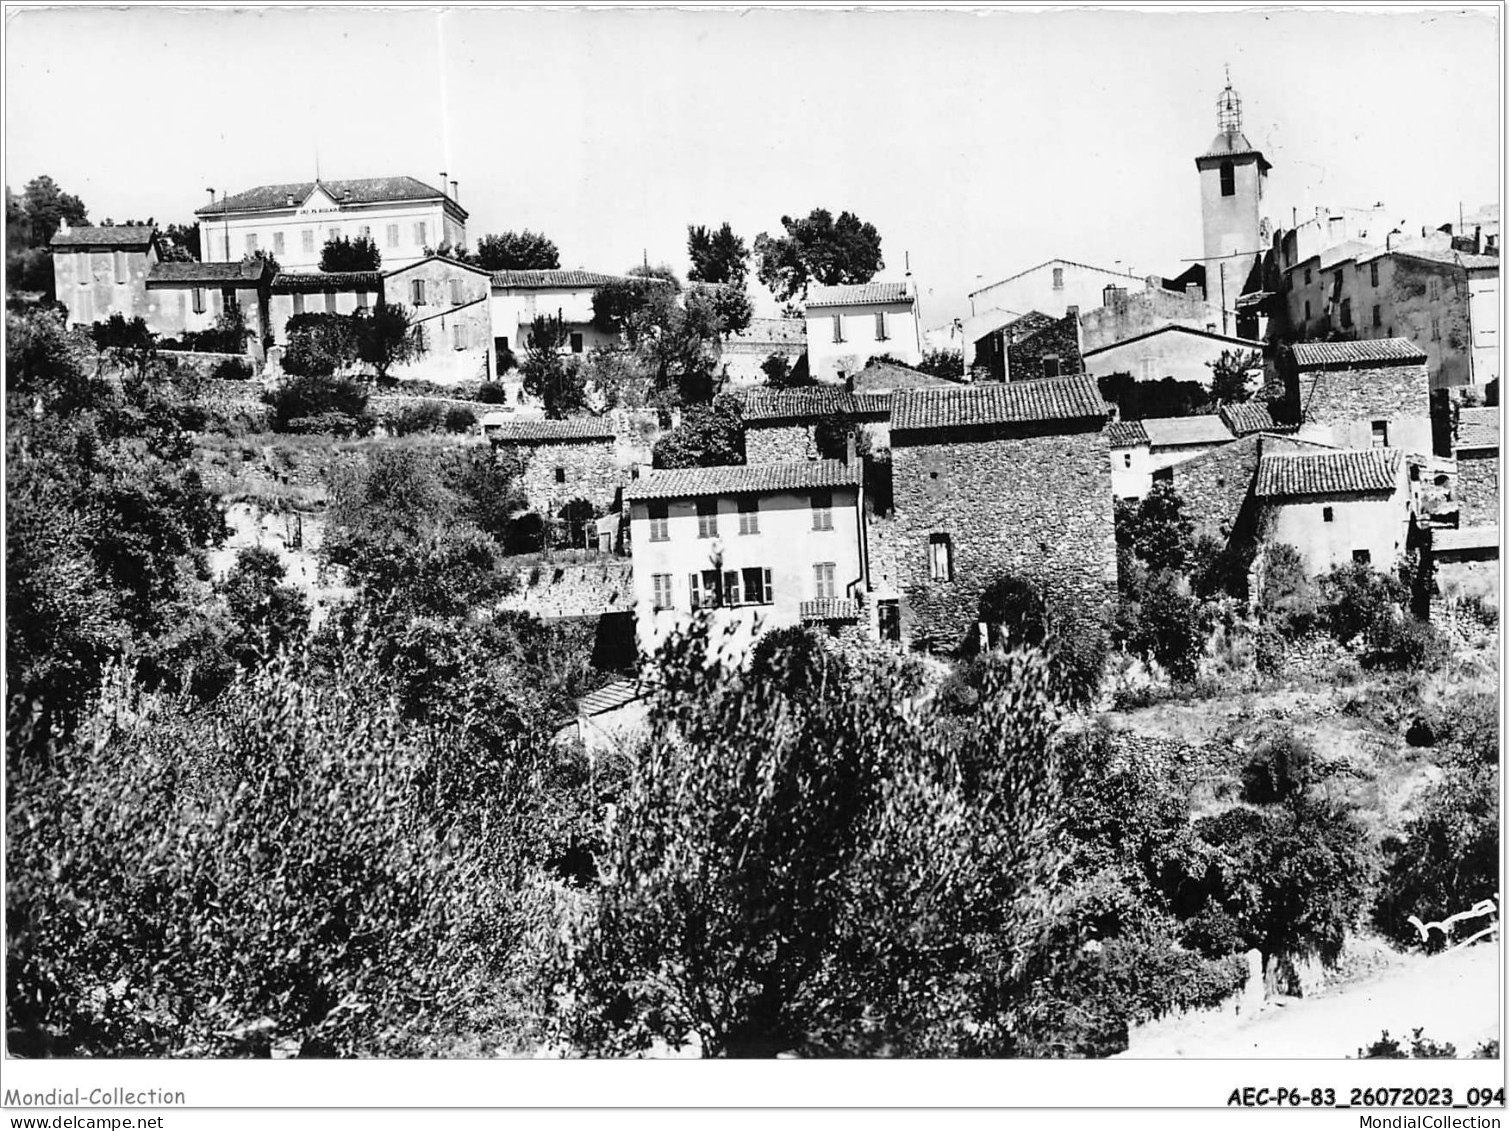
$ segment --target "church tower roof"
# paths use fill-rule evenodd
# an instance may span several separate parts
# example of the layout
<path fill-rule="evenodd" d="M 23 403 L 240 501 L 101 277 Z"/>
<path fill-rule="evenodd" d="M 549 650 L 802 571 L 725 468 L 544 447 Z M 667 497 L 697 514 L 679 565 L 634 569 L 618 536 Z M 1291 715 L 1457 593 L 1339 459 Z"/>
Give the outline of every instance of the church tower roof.
<path fill-rule="evenodd" d="M 1242 131 L 1242 107 L 1240 95 L 1231 85 L 1229 72 L 1226 86 L 1219 95 L 1217 101 L 1219 132 L 1203 154 L 1196 158 L 1197 167 L 1207 167 L 1203 164 L 1208 161 L 1250 156 L 1255 157 L 1263 170 L 1267 171 L 1271 166 L 1260 151 L 1250 143 Z"/>

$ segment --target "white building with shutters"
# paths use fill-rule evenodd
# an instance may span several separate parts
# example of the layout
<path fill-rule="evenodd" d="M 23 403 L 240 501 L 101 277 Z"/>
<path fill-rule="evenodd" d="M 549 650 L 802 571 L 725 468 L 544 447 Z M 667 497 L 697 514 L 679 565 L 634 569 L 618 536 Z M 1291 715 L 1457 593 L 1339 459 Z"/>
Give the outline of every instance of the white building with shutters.
<path fill-rule="evenodd" d="M 864 369 L 869 359 L 885 355 L 910 367 L 922 361 L 922 340 L 916 288 L 910 278 L 900 282 L 883 282 L 810 288 L 804 306 L 809 372 L 817 381 L 840 382 Z"/>
<path fill-rule="evenodd" d="M 868 574 L 860 464 L 835 460 L 646 471 L 626 489 L 624 498 L 630 513 L 636 628 L 641 651 L 650 654 L 668 633 L 687 622 L 698 610 L 709 610 L 716 632 L 726 628 L 729 654 L 741 655 L 764 630 L 803 624 L 836 632 L 862 621 Z"/>

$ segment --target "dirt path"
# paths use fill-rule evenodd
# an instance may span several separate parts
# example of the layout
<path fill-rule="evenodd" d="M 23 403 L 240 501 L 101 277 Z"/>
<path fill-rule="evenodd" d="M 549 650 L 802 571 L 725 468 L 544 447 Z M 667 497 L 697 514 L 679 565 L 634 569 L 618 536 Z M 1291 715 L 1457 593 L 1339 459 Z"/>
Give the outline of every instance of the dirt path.
<path fill-rule="evenodd" d="M 1384 1030 L 1408 1043 L 1412 1029 L 1421 1028 L 1426 1038 L 1455 1045 L 1459 1057 L 1468 1057 L 1481 1042 L 1498 1038 L 1499 981 L 1503 974 L 1500 946 L 1483 944 L 1437 956 L 1402 956 L 1398 962 L 1358 982 L 1341 985 L 1310 998 L 1273 1002 L 1252 1017 L 1214 1025 L 1209 1018 L 1199 1024 L 1179 1025 L 1123 1055 L 1138 1058 L 1356 1058 L 1360 1048 L 1376 1041 Z"/>

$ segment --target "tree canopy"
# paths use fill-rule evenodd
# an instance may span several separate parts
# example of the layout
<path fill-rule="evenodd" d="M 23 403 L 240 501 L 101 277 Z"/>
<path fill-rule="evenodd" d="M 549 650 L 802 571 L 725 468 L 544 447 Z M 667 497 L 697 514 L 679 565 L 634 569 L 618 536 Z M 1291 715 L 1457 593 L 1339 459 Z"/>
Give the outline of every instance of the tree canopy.
<path fill-rule="evenodd" d="M 478 239 L 475 263 L 488 271 L 504 270 L 529 270 L 560 269 L 558 246 L 544 234 L 526 229 L 485 235 Z"/>
<path fill-rule="evenodd" d="M 359 236 L 355 238 L 339 237 L 328 240 L 323 246 L 320 261 L 320 270 L 328 272 L 349 272 L 378 271 L 381 266 L 381 254 L 376 244 L 370 237 Z"/>
<path fill-rule="evenodd" d="M 726 221 L 716 231 L 700 225 L 688 227 L 688 253 L 692 263 L 688 278 L 693 281 L 731 284 L 742 287 L 748 275 L 749 250 L 744 240 L 733 232 L 730 224 Z"/>
<path fill-rule="evenodd" d="M 754 255 L 758 265 L 758 277 L 782 303 L 805 295 L 810 284 L 837 285 L 869 282 L 884 266 L 880 235 L 873 225 L 862 221 L 850 211 L 841 212 L 836 220 L 827 209 L 816 208 L 805 218 L 781 217 L 785 235 L 773 237 L 763 232 L 755 240 Z"/>

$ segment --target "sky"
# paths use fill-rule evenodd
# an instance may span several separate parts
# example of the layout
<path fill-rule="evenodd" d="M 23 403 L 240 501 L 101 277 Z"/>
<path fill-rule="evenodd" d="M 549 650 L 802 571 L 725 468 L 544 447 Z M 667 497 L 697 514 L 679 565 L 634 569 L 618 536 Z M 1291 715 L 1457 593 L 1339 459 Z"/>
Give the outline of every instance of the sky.
<path fill-rule="evenodd" d="M 1223 9 L 681 10 L 432 8 L 7 8 L 5 44 L 5 183 L 16 190 L 43 172 L 86 201 L 91 219 L 185 221 L 216 192 L 314 178 L 408 175 L 435 184 L 445 169 L 469 212 L 468 236 L 529 227 L 558 243 L 562 266 L 619 272 L 647 257 L 686 273 L 686 225 L 728 222 L 748 240 L 816 207 L 854 212 L 881 232 L 886 278 L 899 278 L 908 264 L 918 284 L 925 328 L 968 313 L 968 292 L 1054 257 L 1172 277 L 1202 253 L 1196 157 L 1217 133 L 1216 105 L 1227 67 L 1243 102 L 1245 135 L 1272 161 L 1265 211 L 1281 227 L 1321 206 L 1386 204 L 1399 215 L 1438 225 L 1499 198 L 1501 28 L 1495 8 Z M 753 283 L 759 313 L 775 313 L 772 296 Z"/>

